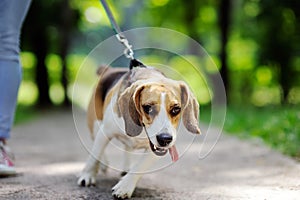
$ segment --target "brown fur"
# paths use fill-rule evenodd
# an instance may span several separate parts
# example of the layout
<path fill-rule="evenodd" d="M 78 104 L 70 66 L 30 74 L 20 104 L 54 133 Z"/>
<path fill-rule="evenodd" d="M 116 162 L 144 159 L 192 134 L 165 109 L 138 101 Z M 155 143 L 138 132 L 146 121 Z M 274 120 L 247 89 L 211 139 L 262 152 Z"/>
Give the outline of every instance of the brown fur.
<path fill-rule="evenodd" d="M 142 129 L 142 115 L 144 115 L 142 110 L 140 101 L 144 102 L 150 100 L 154 97 L 154 93 L 146 90 L 155 83 L 157 92 L 161 91 L 168 92 L 168 96 L 172 96 L 173 99 L 178 99 L 177 101 L 181 103 L 182 114 L 179 115 L 175 117 L 169 116 L 169 117 L 173 124 L 178 124 L 181 115 L 183 116 L 183 122 L 188 131 L 194 133 L 199 134 L 198 122 L 199 106 L 195 98 L 189 90 L 187 85 L 183 82 L 175 81 L 167 78 L 160 72 L 155 69 L 143 68 L 135 68 L 130 71 L 124 68 L 101 67 L 98 71 L 100 78 L 89 105 L 88 110 L 88 126 L 93 138 L 93 129 L 95 120 L 102 120 L 104 112 L 112 97 L 117 91 L 118 95 L 118 105 L 115 105 L 114 111 L 118 112 L 118 115 L 124 119 L 126 133 L 130 136 L 135 136 L 141 133 Z M 170 99 L 168 99 L 169 103 L 166 105 L 169 107 L 175 103 Z M 140 95 L 143 92 L 145 98 L 141 99 Z"/>
<path fill-rule="evenodd" d="M 99 80 L 96 88 L 90 101 L 88 108 L 88 114 L 87 116 L 88 126 L 93 138 L 94 138 L 93 131 L 94 133 L 94 124 L 95 120 L 101 120 L 103 119 L 103 115 L 105 108 L 104 102 L 110 102 L 105 100 L 108 97 L 110 100 L 112 93 L 109 95 L 110 90 L 117 82 L 121 77 L 123 75 L 129 71 L 125 68 L 112 68 L 107 66 L 105 67 L 101 66 L 97 71 L 98 76 L 99 74 Z"/>

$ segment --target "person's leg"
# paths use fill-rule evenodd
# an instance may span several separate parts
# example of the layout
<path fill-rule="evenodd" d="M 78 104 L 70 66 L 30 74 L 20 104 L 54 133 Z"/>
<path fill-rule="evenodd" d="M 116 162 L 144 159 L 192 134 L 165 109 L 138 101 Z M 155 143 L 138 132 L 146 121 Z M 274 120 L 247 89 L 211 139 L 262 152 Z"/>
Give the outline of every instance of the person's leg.
<path fill-rule="evenodd" d="M 10 130 L 13 123 L 18 91 L 21 80 L 21 68 L 19 58 L 19 44 L 20 32 L 22 24 L 30 4 L 30 0 L 0 0 L 0 176 L 7 175 L 12 175 L 16 173 L 12 159 L 12 157 L 6 144 L 6 139 L 10 138 Z"/>
<path fill-rule="evenodd" d="M 15 109 L 17 98 L 18 90 L 21 79 L 21 68 L 18 62 L 14 61 L 10 61 L 0 60 L 0 140 L 8 139 L 10 136 L 10 130 L 13 123 Z"/>
<path fill-rule="evenodd" d="M 0 3 L 0 139 L 4 140 L 5 139 L 9 138 L 10 130 L 13 122 L 18 90 L 20 84 L 21 78 L 21 69 L 19 59 L 19 44 L 20 32 L 22 24 L 30 4 L 30 0 L 1 0 Z"/>

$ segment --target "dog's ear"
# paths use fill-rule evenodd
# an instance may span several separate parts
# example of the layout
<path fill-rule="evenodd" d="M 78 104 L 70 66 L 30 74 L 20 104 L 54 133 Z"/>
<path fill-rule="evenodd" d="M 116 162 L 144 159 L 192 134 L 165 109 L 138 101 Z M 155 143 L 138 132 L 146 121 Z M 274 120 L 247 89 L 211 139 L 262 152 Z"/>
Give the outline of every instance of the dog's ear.
<path fill-rule="evenodd" d="M 196 99 L 186 84 L 182 82 L 180 85 L 181 94 L 182 110 L 182 120 L 185 127 L 189 132 L 196 134 L 201 134 L 199 126 L 199 118 L 198 120 L 199 114 L 199 105 Z"/>
<path fill-rule="evenodd" d="M 120 112 L 122 117 L 123 117 L 125 124 L 125 130 L 126 134 L 133 137 L 139 135 L 142 131 L 143 129 L 141 121 L 141 117 L 138 111 L 139 107 L 139 96 L 142 90 L 143 90 L 143 86 L 138 88 L 133 85 L 132 86 L 126 89 L 120 96 L 118 102 Z"/>

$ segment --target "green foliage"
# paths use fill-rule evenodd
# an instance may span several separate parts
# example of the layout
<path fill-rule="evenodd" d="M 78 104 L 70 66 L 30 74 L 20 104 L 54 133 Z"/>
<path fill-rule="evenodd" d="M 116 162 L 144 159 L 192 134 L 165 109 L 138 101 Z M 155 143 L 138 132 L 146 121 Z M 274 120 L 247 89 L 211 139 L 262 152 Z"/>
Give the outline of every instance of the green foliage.
<path fill-rule="evenodd" d="M 36 118 L 37 116 L 37 112 L 35 108 L 30 106 L 26 106 L 18 105 L 18 106 L 15 113 L 15 119 L 14 124 L 19 124 L 27 122 L 32 120 Z"/>
<path fill-rule="evenodd" d="M 233 104 L 251 104 L 257 106 L 279 105 L 283 103 L 300 104 L 299 86 L 300 64 L 299 48 L 300 40 L 300 3 L 296 0 L 277 1 L 273 0 L 231 0 L 230 19 L 228 39 L 228 43 L 223 45 L 221 39 L 220 12 L 220 1 L 212 0 L 206 0 L 200 1 L 192 0 L 188 3 L 183 0 L 151 0 L 147 1 L 133 0 L 125 1 L 109 1 L 109 6 L 122 30 L 141 27 L 160 27 L 169 28 L 186 34 L 199 42 L 209 54 L 219 68 L 207 69 L 211 75 L 217 73 L 222 69 L 220 55 L 221 46 L 226 45 L 228 82 L 228 101 Z M 60 25 L 64 18 L 63 12 L 57 12 L 62 10 L 63 0 L 53 0 L 49 2 L 39 1 L 38 5 L 33 4 L 31 10 L 36 12 L 33 17 L 27 16 L 31 26 L 24 24 L 23 32 L 30 36 L 37 32 L 41 35 L 40 31 L 33 31 L 31 24 L 37 24 L 40 29 L 44 31 L 47 38 L 49 51 L 45 61 L 49 75 L 50 93 L 51 100 L 58 105 L 63 99 L 62 71 L 63 58 L 59 56 L 59 47 L 62 42 L 63 27 L 67 24 L 73 24 L 69 37 L 72 41 L 67 58 L 67 76 L 70 86 L 76 77 L 78 70 L 79 59 L 69 59 L 76 57 L 80 54 L 84 56 L 88 54 L 91 49 L 114 33 L 104 10 L 99 0 L 91 0 L 87 1 L 77 0 L 69 1 L 72 11 L 76 10 L 77 18 L 69 21 L 64 26 Z M 31 53 L 32 49 L 25 36 L 22 41 L 23 49 L 28 50 L 22 55 L 24 62 L 24 78 L 25 82 L 21 88 L 21 99 L 32 96 L 32 99 L 22 100 L 25 104 L 33 104 L 37 102 L 38 94 L 34 75 L 36 70 L 37 57 Z M 165 42 L 187 50 L 187 54 L 194 54 L 192 46 L 186 43 L 179 43 L 171 38 Z M 197 80 L 192 78 L 192 74 L 184 74 L 188 79 L 192 87 L 197 87 Z M 206 90 L 199 101 L 206 104 L 211 100 Z M 185 68 L 178 65 L 175 58 L 171 63 L 178 71 L 185 73 L 179 68 Z"/>
<path fill-rule="evenodd" d="M 227 92 L 230 105 L 243 105 L 239 107 L 229 106 L 225 126 L 226 131 L 244 137 L 260 137 L 269 145 L 291 156 L 300 157 L 300 107 L 279 107 L 282 103 L 295 105 L 300 103 L 300 57 L 299 53 L 300 45 L 300 0 L 231 0 L 232 7 L 228 41 L 226 45 L 229 87 Z M 64 98 L 62 79 L 63 59 L 60 53 L 63 46 L 62 30 L 72 24 L 68 38 L 73 41 L 66 57 L 69 95 L 75 80 L 80 86 L 73 100 L 77 104 L 88 100 L 89 90 L 96 79 L 95 70 L 98 64 L 91 60 L 86 60 L 86 67 L 81 65 L 92 48 L 113 34 L 109 21 L 99 0 L 91 0 L 87 1 L 77 0 L 68 1 L 72 9 L 78 14 L 78 23 L 75 12 L 71 21 L 64 22 L 66 10 L 62 5 L 67 1 L 57 0 L 50 1 L 38 1 L 30 6 L 32 14 L 27 17 L 28 25 L 24 24 L 23 32 L 29 36 L 22 38 L 22 49 L 27 51 L 21 53 L 21 60 L 23 67 L 23 81 L 20 89 L 18 103 L 24 105 L 34 105 L 38 99 L 38 91 L 36 83 L 36 71 L 41 70 L 36 66 L 39 60 L 38 56 L 32 53 L 34 48 L 33 41 L 37 44 L 41 43 L 40 35 L 45 37 L 48 50 L 44 61 L 48 74 L 50 88 L 49 92 L 51 100 L 56 104 L 60 104 Z M 189 1 L 179 0 L 152 0 L 144 1 L 136 0 L 118 1 L 109 1 L 113 13 L 122 30 L 141 27 L 160 27 L 169 28 L 186 34 L 199 42 L 207 51 L 218 67 L 214 67 L 201 58 L 193 55 L 193 47 L 186 43 L 169 38 L 166 45 L 175 45 L 179 48 L 187 50 L 189 62 L 205 63 L 204 67 L 212 77 L 222 69 L 220 55 L 221 44 L 220 35 L 221 30 L 219 9 L 221 1 L 211 0 L 193 0 Z M 151 63 L 162 64 L 163 60 L 183 77 L 197 93 L 198 100 L 203 105 L 209 105 L 213 95 L 204 80 L 195 78 L 196 71 L 186 70 L 192 64 L 178 57 L 161 57 L 154 52 L 138 58 L 145 63 Z M 17 123 L 29 119 L 35 115 L 31 108 L 20 106 L 15 117 Z M 201 121 L 209 121 L 207 109 L 202 109 Z M 260 107 L 250 107 L 252 105 Z"/>
<path fill-rule="evenodd" d="M 294 157 L 300 158 L 300 111 L 299 107 L 267 107 L 263 108 L 247 107 L 229 107 L 227 111 L 227 115 L 225 124 L 224 128 L 226 132 L 231 133 L 237 135 L 241 137 L 259 137 L 266 143 L 272 147 L 284 153 Z"/>
<path fill-rule="evenodd" d="M 90 29 L 98 28 L 102 26 L 109 26 L 110 24 L 109 20 L 106 15 L 104 8 L 101 5 L 99 0 L 91 0 L 87 1 L 77 0 L 71 0 L 70 2 L 72 8 L 78 10 L 80 14 L 80 18 L 79 27 L 78 27 L 81 31 L 86 32 Z M 109 5 L 117 21 L 119 22 L 119 14 L 115 10 L 112 4 Z"/>
<path fill-rule="evenodd" d="M 35 79 L 35 69 L 36 61 L 37 63 L 36 57 L 33 53 L 24 51 L 26 52 L 21 52 L 20 56 L 20 60 L 23 68 L 23 79 L 20 86 L 19 90 L 18 99 L 18 104 L 21 105 L 26 105 L 24 106 L 32 105 L 36 102 L 38 95 L 38 93 L 36 85 L 34 81 Z"/>

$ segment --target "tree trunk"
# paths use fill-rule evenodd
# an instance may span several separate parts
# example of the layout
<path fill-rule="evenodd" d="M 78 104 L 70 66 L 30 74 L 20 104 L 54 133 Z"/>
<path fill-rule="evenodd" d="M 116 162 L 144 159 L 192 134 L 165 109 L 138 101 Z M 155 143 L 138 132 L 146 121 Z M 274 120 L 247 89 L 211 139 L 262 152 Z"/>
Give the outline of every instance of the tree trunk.
<path fill-rule="evenodd" d="M 73 15 L 72 11 L 69 5 L 69 1 L 68 0 L 64 0 L 61 4 L 61 16 L 62 22 L 61 20 L 60 35 L 61 33 L 60 42 L 59 53 L 61 57 L 62 61 L 62 77 L 61 81 L 64 91 L 64 98 L 63 105 L 67 107 L 71 106 L 70 105 L 70 102 L 67 96 L 68 82 L 68 75 L 66 59 L 70 43 L 70 35 L 72 27 L 72 23 Z"/>
<path fill-rule="evenodd" d="M 198 42 L 200 42 L 200 37 L 197 30 L 198 25 L 195 22 L 198 16 L 199 11 L 200 7 L 199 2 L 196 1 L 198 0 L 190 0 L 187 4 L 185 0 L 183 0 L 182 3 L 185 9 L 184 12 L 184 24 L 186 24 L 187 32 L 189 36 Z M 188 53 L 192 54 L 197 55 L 201 54 L 201 52 L 197 52 L 198 48 L 196 48 L 192 45 L 194 44 L 189 44 L 188 47 Z"/>
<path fill-rule="evenodd" d="M 38 35 L 37 33 L 36 35 L 33 46 L 34 50 L 33 51 L 37 58 L 36 75 L 36 77 L 35 77 L 39 95 L 38 102 L 38 106 L 45 107 L 51 105 L 51 102 L 49 94 L 49 89 L 48 74 L 47 69 L 45 65 L 45 59 L 47 55 L 47 42 L 46 35 L 42 32 L 44 31 L 40 31 Z"/>
<path fill-rule="evenodd" d="M 231 0 L 221 0 L 219 10 L 219 23 L 221 34 L 221 49 L 220 53 L 221 65 L 221 71 L 220 69 L 221 76 L 223 80 L 226 92 L 228 95 L 229 85 L 228 71 L 227 60 L 227 55 L 226 48 L 228 40 L 230 21 L 231 4 Z"/>

